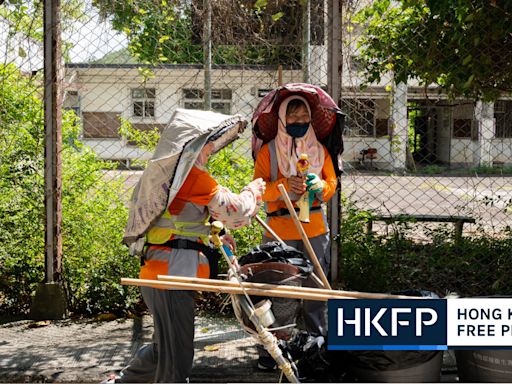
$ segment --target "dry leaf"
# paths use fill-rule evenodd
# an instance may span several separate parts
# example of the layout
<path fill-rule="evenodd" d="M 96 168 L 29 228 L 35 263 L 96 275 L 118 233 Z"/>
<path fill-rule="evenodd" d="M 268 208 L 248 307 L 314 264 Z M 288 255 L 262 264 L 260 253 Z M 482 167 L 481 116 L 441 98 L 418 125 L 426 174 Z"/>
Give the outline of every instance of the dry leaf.
<path fill-rule="evenodd" d="M 204 347 L 204 350 L 207 351 L 215 351 L 219 350 L 220 347 L 217 345 L 208 345 Z"/>
<path fill-rule="evenodd" d="M 37 328 L 46 326 L 50 325 L 50 321 L 48 320 L 44 320 L 46 321 L 41 321 L 33 322 L 28 325 L 29 328 Z"/>
<path fill-rule="evenodd" d="M 117 317 L 115 314 L 111 313 L 102 313 L 104 314 L 99 314 L 96 318 L 97 321 L 111 321 L 116 319 Z"/>

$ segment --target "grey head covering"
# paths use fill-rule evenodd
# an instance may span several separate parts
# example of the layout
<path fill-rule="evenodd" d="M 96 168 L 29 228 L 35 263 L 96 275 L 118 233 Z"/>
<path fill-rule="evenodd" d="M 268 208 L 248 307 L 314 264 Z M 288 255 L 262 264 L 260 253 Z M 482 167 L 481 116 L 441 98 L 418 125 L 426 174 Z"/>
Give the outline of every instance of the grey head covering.
<path fill-rule="evenodd" d="M 170 122 L 163 131 L 153 156 L 134 189 L 130 204 L 129 216 L 122 242 L 130 246 L 130 253 L 134 254 L 141 249 L 145 234 L 173 200 L 181 187 L 205 144 L 211 141 L 214 146 L 213 153 L 221 149 L 238 138 L 247 125 L 247 121 L 239 115 L 232 116 L 208 111 L 177 109 Z"/>

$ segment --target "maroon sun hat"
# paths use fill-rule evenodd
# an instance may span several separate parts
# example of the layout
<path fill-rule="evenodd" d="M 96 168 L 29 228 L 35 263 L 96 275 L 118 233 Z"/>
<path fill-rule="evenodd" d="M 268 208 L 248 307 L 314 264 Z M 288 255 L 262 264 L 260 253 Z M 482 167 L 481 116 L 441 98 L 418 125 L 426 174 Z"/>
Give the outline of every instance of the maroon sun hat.
<path fill-rule="evenodd" d="M 321 88 L 312 84 L 300 83 L 291 83 L 280 86 L 268 93 L 259 103 L 253 115 L 252 120 L 253 134 L 265 144 L 276 137 L 278 126 L 278 113 L 281 102 L 290 96 L 295 95 L 301 96 L 308 101 L 311 111 L 311 122 L 318 140 L 321 140 L 327 137 L 336 123 L 336 115 L 340 110 L 329 94 Z"/>

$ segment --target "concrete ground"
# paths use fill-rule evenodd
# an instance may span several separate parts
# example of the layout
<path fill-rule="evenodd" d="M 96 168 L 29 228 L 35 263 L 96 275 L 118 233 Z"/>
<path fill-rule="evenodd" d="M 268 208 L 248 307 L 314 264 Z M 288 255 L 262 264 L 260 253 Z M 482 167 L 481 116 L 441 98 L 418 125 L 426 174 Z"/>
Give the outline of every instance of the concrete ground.
<path fill-rule="evenodd" d="M 348 173 L 341 178 L 341 188 L 343 192 L 358 208 L 372 211 L 379 214 L 390 214 L 395 215 L 404 214 L 468 216 L 475 217 L 477 224 L 464 224 L 464 231 L 467 235 L 474 232 L 479 225 L 489 232 L 497 231 L 511 224 L 510 211 L 510 204 L 512 200 L 512 177 L 453 177 L 431 176 L 388 176 L 352 174 Z"/>
<path fill-rule="evenodd" d="M 151 316 L 145 316 L 141 318 L 115 320 L 111 321 L 73 320 L 52 321 L 47 325 L 35 327 L 32 321 L 24 320 L 0 325 L 0 382 L 73 382 L 98 383 L 105 378 L 108 373 L 120 370 L 141 345 L 150 341 L 153 329 Z M 238 327 L 238 323 L 235 319 L 196 317 L 195 357 L 192 382 L 272 382 L 278 380 L 278 374 L 261 372 L 255 368 L 256 349 L 252 340 Z"/>
<path fill-rule="evenodd" d="M 0 325 L 0 382 L 37 382 L 98 383 L 105 378 L 108 373 L 121 369 L 142 344 L 150 341 L 153 329 L 151 316 L 145 316 L 140 318 L 105 321 L 81 320 L 64 320 L 44 323 L 40 326 L 28 320 L 16 321 Z M 191 382 L 279 382 L 279 373 L 275 372 L 268 373 L 259 371 L 256 367 L 256 349 L 252 338 L 247 336 L 234 318 L 219 318 L 200 316 L 196 317 L 195 359 Z M 455 362 L 449 354 L 445 354 L 442 382 L 456 382 Z"/>

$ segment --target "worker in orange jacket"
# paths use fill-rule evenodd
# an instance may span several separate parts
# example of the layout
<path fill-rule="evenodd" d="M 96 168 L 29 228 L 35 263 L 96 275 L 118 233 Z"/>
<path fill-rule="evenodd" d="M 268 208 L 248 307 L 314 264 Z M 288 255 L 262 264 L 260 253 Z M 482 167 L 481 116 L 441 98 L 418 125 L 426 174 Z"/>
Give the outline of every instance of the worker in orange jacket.
<path fill-rule="evenodd" d="M 184 149 L 176 151 L 176 158 L 182 160 L 172 175 L 175 184 L 162 186 L 162 190 L 168 195 L 176 184 L 180 188 L 171 198 L 165 210 L 140 238 L 144 245 L 140 279 L 157 279 L 158 274 L 208 278 L 215 265 L 211 263 L 216 255 L 215 250 L 209 246 L 209 217 L 223 222 L 227 228 L 236 229 L 248 224 L 259 209 L 265 183 L 262 179 L 252 180 L 238 195 L 218 184 L 208 173 L 205 168 L 209 155 L 219 150 L 237 137 L 236 124 L 232 130 L 225 130 L 226 123 L 221 123 L 218 130 L 204 132 L 200 129 L 204 123 L 200 120 L 219 119 L 218 115 L 211 112 L 179 110 L 174 120 L 176 124 L 163 133 L 159 145 L 170 147 L 183 141 Z M 142 295 L 153 317 L 154 325 L 153 342 L 140 348 L 135 356 L 121 372 L 120 376 L 112 375 L 106 382 L 188 382 L 192 367 L 194 351 L 194 292 L 141 287 Z M 149 213 L 159 199 L 153 187 L 146 188 L 140 180 L 134 195 L 144 196 L 135 201 L 140 204 L 132 209 L 125 235 L 136 233 L 131 229 L 148 222 L 149 215 L 141 215 L 145 208 Z M 161 157 L 158 146 L 155 152 L 156 162 L 162 160 L 162 165 L 147 169 L 149 183 L 158 178 L 164 166 L 170 162 L 166 152 Z M 234 246 L 232 238 L 225 241 Z M 188 165 L 191 158 L 194 165 Z M 132 241 L 130 245 L 138 245 Z"/>
<path fill-rule="evenodd" d="M 267 215 L 267 222 L 274 232 L 289 245 L 305 253 L 306 251 L 299 232 L 294 224 L 278 188 L 278 184 L 283 184 L 295 204 L 304 193 L 308 191 L 311 204 L 309 223 L 302 224 L 326 276 L 330 265 L 330 246 L 329 229 L 325 213 L 321 205 L 332 197 L 336 189 L 337 181 L 332 161 L 327 149 L 317 139 L 311 123 L 311 113 L 307 100 L 300 96 L 294 95 L 283 100 L 279 107 L 278 116 L 278 129 L 275 139 L 262 146 L 256 157 L 254 179 L 262 178 L 266 183 L 266 189 L 263 198 Z M 303 301 L 303 316 L 307 331 L 312 334 L 325 336 L 327 331 L 326 306 L 325 302 Z M 303 153 L 308 155 L 310 166 L 306 180 L 298 174 L 297 163 Z M 261 349 L 258 366 L 262 369 L 273 369 L 275 364 L 270 356 Z M 264 233 L 263 242 L 274 241 L 269 233 Z M 305 285 L 316 286 L 311 281 Z"/>

